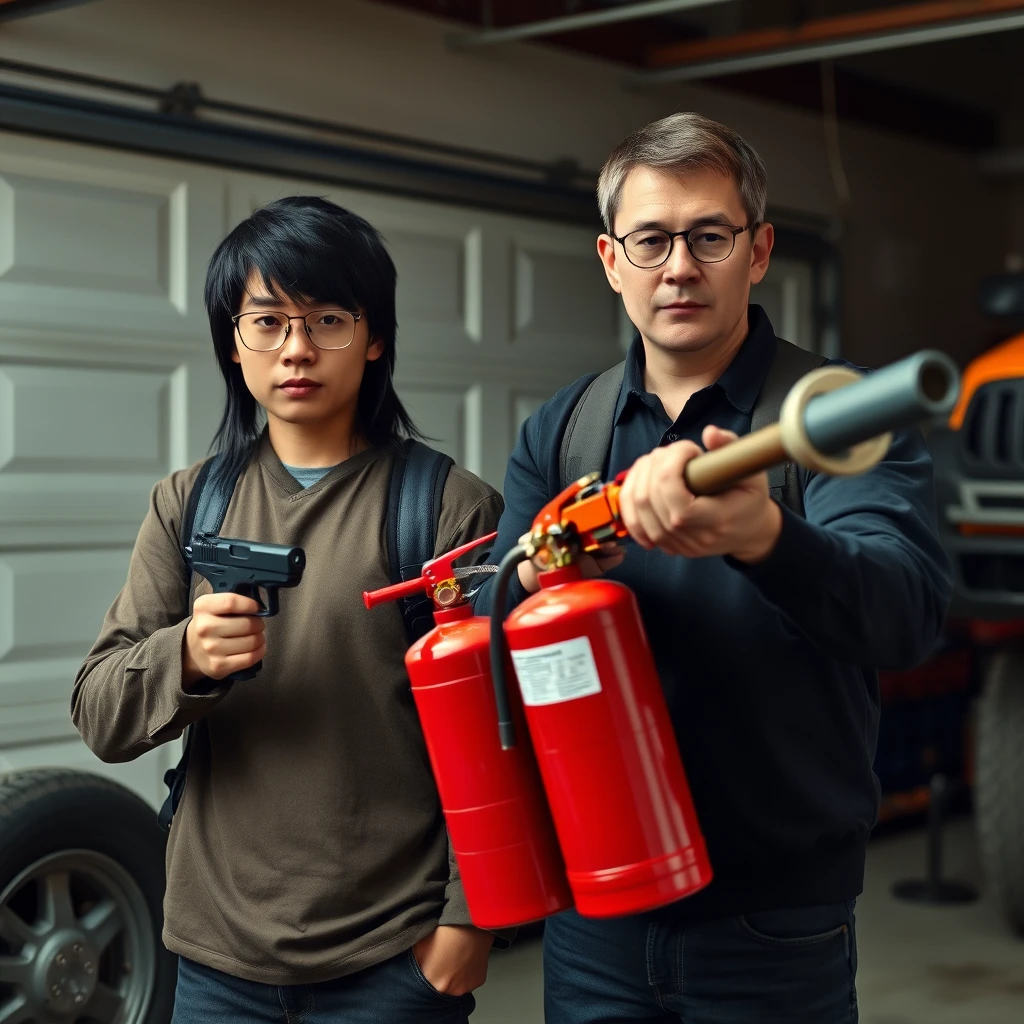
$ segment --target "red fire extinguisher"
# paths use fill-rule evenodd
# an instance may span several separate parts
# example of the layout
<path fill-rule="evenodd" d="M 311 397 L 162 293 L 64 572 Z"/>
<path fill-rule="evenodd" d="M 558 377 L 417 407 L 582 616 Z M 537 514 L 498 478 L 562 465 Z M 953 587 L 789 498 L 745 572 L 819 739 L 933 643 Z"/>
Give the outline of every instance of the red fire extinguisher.
<path fill-rule="evenodd" d="M 532 750 L 528 742 L 503 750 L 494 726 L 497 711 L 488 658 L 490 621 L 474 614 L 460 582 L 473 572 L 494 571 L 494 566 L 455 568 L 453 563 L 465 553 L 494 539 L 493 532 L 424 565 L 421 578 L 363 594 L 366 608 L 425 591 L 433 599 L 436 627 L 410 647 L 405 659 L 451 841 L 455 853 L 473 924 L 485 928 L 513 927 L 549 916 L 572 906 L 572 896 Z M 518 700 L 510 700 L 504 710 L 525 734 L 522 706 Z"/>
<path fill-rule="evenodd" d="M 532 532 L 503 559 L 495 587 L 491 629 L 492 658 L 501 745 L 508 750 L 526 738 L 511 712 L 510 689 L 506 686 L 501 621 L 505 608 L 508 579 L 518 562 L 530 557 L 545 567 L 538 575 L 541 588 L 513 611 L 504 625 L 529 728 L 561 846 L 577 910 L 586 917 L 607 917 L 641 912 L 682 899 L 709 884 L 712 873 L 659 680 L 633 591 L 611 579 L 584 579 L 576 558 L 578 552 L 616 535 L 618 487 L 588 479 L 572 484 L 537 515 Z"/>

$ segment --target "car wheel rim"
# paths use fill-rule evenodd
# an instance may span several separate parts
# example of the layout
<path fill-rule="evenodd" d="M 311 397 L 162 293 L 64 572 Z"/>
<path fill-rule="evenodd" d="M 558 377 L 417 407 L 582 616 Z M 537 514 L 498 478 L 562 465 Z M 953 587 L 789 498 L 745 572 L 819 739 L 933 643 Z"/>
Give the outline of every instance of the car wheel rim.
<path fill-rule="evenodd" d="M 24 870 L 0 892 L 0 1024 L 142 1024 L 148 1006 L 156 953 L 152 916 L 141 890 L 127 871 L 111 858 L 90 850 L 68 850 L 42 858 Z"/>

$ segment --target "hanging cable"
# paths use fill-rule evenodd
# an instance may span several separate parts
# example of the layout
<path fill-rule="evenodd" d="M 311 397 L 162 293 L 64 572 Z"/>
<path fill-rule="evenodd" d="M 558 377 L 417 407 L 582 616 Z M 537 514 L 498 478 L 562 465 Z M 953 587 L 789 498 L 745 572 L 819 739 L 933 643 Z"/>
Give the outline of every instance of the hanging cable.
<path fill-rule="evenodd" d="M 821 75 L 823 126 L 828 162 L 833 183 L 840 205 L 844 209 L 851 204 L 851 192 L 843 161 L 839 138 L 839 128 L 837 111 L 835 69 L 833 61 L 825 60 L 820 63 Z"/>

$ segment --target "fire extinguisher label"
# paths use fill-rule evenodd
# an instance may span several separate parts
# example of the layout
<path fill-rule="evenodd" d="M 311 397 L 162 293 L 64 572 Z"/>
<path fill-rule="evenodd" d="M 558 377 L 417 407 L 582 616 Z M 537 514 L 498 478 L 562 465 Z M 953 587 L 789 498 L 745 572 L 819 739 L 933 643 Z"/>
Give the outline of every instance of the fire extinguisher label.
<path fill-rule="evenodd" d="M 578 699 L 599 693 L 602 689 L 590 641 L 586 636 L 528 650 L 510 651 L 525 705 L 534 706 L 545 705 Z"/>

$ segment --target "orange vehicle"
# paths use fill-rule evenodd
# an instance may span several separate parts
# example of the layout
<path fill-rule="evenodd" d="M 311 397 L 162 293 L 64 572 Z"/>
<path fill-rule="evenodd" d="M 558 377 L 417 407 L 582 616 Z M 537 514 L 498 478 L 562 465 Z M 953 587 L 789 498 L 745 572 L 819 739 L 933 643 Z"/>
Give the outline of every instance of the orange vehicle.
<path fill-rule="evenodd" d="M 986 875 L 1012 925 L 1024 934 L 1024 334 L 1017 335 L 974 360 L 963 373 L 961 395 L 946 428 L 932 431 L 928 440 L 935 464 L 937 505 L 941 535 L 954 567 L 955 591 L 948 619 L 950 628 L 968 636 L 981 682 L 974 747 L 973 790 L 979 844 Z"/>

